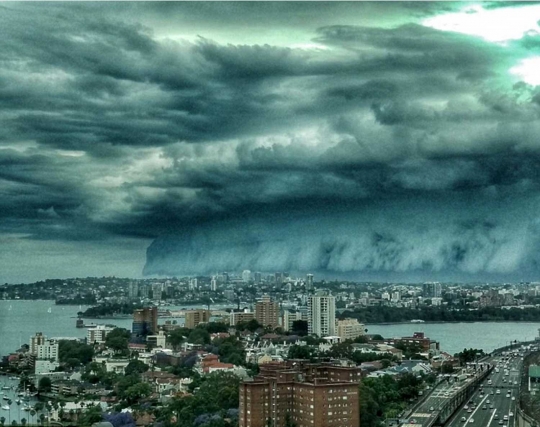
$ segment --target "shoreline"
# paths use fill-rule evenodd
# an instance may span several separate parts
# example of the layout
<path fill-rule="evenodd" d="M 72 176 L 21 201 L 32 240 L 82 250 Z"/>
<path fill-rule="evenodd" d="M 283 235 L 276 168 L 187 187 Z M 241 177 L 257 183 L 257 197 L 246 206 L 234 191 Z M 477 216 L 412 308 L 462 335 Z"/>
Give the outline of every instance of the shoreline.
<path fill-rule="evenodd" d="M 465 323 L 469 324 L 476 323 L 539 323 L 540 325 L 540 320 L 506 320 L 474 320 L 468 321 L 464 320 L 458 321 L 433 321 L 413 322 L 409 321 L 393 322 L 371 323 L 364 323 L 365 326 L 377 326 L 400 325 L 415 325 L 438 324 L 454 324 Z"/>

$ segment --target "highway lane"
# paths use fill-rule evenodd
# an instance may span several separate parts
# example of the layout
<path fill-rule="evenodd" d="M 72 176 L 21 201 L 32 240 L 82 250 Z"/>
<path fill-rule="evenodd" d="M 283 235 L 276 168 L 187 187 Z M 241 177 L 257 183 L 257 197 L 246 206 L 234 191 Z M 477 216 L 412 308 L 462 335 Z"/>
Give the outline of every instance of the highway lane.
<path fill-rule="evenodd" d="M 509 375 L 505 375 L 505 367 L 506 363 L 501 361 L 501 357 L 496 357 L 491 363 L 495 362 L 499 372 L 493 371 L 491 375 L 484 381 L 482 385 L 468 401 L 475 405 L 475 409 L 470 410 L 471 405 L 467 404 L 461 407 L 449 422 L 448 427 L 455 427 L 464 426 L 471 427 L 515 427 L 515 419 L 516 407 L 518 396 L 518 387 L 522 362 L 520 356 L 511 358 L 507 365 Z M 504 416 L 508 417 L 508 420 L 504 420 Z M 487 384 L 490 379 L 492 384 Z M 516 399 L 512 401 L 512 396 Z"/>

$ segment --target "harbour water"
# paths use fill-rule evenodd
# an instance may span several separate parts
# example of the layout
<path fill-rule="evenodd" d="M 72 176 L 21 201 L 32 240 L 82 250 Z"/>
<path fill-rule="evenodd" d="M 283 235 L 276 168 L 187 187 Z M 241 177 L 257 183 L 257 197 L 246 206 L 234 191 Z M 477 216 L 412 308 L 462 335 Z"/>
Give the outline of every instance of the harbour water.
<path fill-rule="evenodd" d="M 453 354 L 467 348 L 480 348 L 487 352 L 499 347 L 507 345 L 511 339 L 520 341 L 531 340 L 538 335 L 539 322 L 478 322 L 476 323 L 433 323 L 374 325 L 366 326 L 369 334 L 379 334 L 386 338 L 412 335 L 415 332 L 423 332 L 430 338 L 440 342 L 441 350 Z M 5 355 L 17 349 L 21 344 L 28 343 L 31 336 L 38 332 L 42 332 L 49 337 L 73 337 L 84 338 L 87 332 L 86 328 L 75 328 L 77 312 L 82 309 L 78 306 L 70 306 L 56 305 L 51 301 L 14 301 L 0 300 L 0 355 Z M 85 319 L 85 323 L 111 323 L 124 328 L 131 329 L 131 318 L 116 318 L 114 319 Z M 160 318 L 159 324 L 172 319 Z M 175 319 L 181 325 L 184 319 Z M 83 305 L 82 310 L 87 309 Z"/>

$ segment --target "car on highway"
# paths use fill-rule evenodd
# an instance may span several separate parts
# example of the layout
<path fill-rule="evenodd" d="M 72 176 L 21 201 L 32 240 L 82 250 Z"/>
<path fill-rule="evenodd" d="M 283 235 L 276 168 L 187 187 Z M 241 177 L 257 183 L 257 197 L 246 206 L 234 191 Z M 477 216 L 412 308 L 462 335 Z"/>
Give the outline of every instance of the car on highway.
<path fill-rule="evenodd" d="M 474 421 L 474 420 L 472 417 L 469 421 L 469 423 L 473 423 Z"/>
<path fill-rule="evenodd" d="M 512 396 L 511 400 L 514 401 L 515 401 L 515 396 Z"/>
<path fill-rule="evenodd" d="M 504 421 L 507 421 L 508 419 L 508 415 L 504 415 L 503 418 Z"/>
<path fill-rule="evenodd" d="M 467 406 L 466 404 L 464 407 L 464 410 L 468 410 L 469 408 L 468 404 Z"/>
<path fill-rule="evenodd" d="M 509 414 L 509 418 L 510 417 L 514 416 L 513 412 L 510 412 Z"/>
<path fill-rule="evenodd" d="M 467 411 L 468 413 L 472 413 L 473 411 L 470 407 Z"/>
<path fill-rule="evenodd" d="M 504 424 L 502 420 L 499 420 L 498 424 L 501 425 L 503 425 Z"/>
<path fill-rule="evenodd" d="M 466 417 L 463 416 L 461 419 L 461 422 L 466 422 Z"/>
<path fill-rule="evenodd" d="M 506 397 L 509 398 L 512 396 L 508 393 L 507 395 L 506 393 Z"/>
<path fill-rule="evenodd" d="M 500 394 L 500 390 L 498 388 L 496 391 L 496 394 Z"/>
<path fill-rule="evenodd" d="M 497 415 L 496 413 L 494 416 L 495 419 L 498 419 L 499 417 L 498 413 Z"/>
<path fill-rule="evenodd" d="M 433 411 L 435 410 L 433 406 L 431 407 L 430 408 L 430 409 L 428 410 Z"/>
<path fill-rule="evenodd" d="M 486 404 L 490 404 L 490 400 L 488 400 L 490 399 L 486 400 Z"/>

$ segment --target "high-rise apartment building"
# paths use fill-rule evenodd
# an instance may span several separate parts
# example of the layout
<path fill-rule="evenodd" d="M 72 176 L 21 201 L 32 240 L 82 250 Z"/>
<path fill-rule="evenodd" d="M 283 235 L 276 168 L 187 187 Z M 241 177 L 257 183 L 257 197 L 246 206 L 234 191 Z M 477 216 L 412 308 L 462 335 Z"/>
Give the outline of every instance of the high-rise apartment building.
<path fill-rule="evenodd" d="M 242 281 L 245 283 L 249 283 L 251 280 L 251 271 L 249 270 L 244 270 L 242 273 Z"/>
<path fill-rule="evenodd" d="M 273 329 L 278 328 L 279 308 L 278 303 L 271 300 L 270 296 L 264 296 L 255 304 L 255 318 L 263 327 L 269 326 Z"/>
<path fill-rule="evenodd" d="M 317 335 L 320 337 L 333 336 L 336 334 L 335 321 L 335 297 L 328 295 L 319 294 L 308 297 L 308 333 Z"/>
<path fill-rule="evenodd" d="M 257 284 L 261 283 L 262 279 L 262 273 L 260 272 L 255 272 L 254 275 L 254 282 Z"/>
<path fill-rule="evenodd" d="M 440 298 L 442 295 L 442 287 L 440 283 L 438 282 L 427 282 L 422 285 L 423 291 L 423 297 L 426 298 Z"/>
<path fill-rule="evenodd" d="M 128 297 L 131 299 L 136 299 L 139 295 L 139 286 L 137 282 L 130 282 L 128 288 Z"/>
<path fill-rule="evenodd" d="M 217 280 L 216 276 L 213 276 L 210 283 L 210 288 L 213 292 L 217 291 Z"/>
<path fill-rule="evenodd" d="M 37 345 L 37 359 L 46 360 L 51 360 L 57 362 L 59 361 L 58 351 L 59 347 L 58 343 L 54 340 L 47 340 L 42 344 Z"/>
<path fill-rule="evenodd" d="M 312 274 L 307 274 L 306 277 L 306 281 L 305 286 L 307 291 L 313 290 L 314 286 L 314 275 Z"/>
<path fill-rule="evenodd" d="M 198 289 L 198 280 L 197 278 L 193 278 L 189 280 L 189 290 L 193 291 Z"/>
<path fill-rule="evenodd" d="M 42 332 L 37 332 L 34 336 L 30 337 L 29 349 L 29 353 L 35 355 L 37 355 L 37 347 L 40 345 L 44 344 L 46 340 L 46 336 L 44 336 Z"/>
<path fill-rule="evenodd" d="M 239 394 L 239 427 L 265 427 L 269 425 L 276 427 L 285 427 L 288 421 L 298 427 L 359 427 L 359 403 L 358 388 L 361 372 L 359 368 L 326 364 L 313 364 L 299 360 L 291 360 L 284 363 L 270 363 L 261 365 L 259 374 L 253 380 L 241 382 Z"/>
<path fill-rule="evenodd" d="M 132 333 L 139 336 L 145 336 L 151 334 L 157 334 L 158 330 L 158 310 L 155 306 L 135 310 L 133 314 Z"/>
<path fill-rule="evenodd" d="M 186 311 L 185 316 L 185 327 L 190 329 L 194 329 L 196 327 L 201 323 L 207 323 L 210 321 L 211 313 L 209 310 L 200 309 L 198 310 L 192 310 Z"/>

